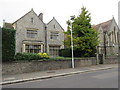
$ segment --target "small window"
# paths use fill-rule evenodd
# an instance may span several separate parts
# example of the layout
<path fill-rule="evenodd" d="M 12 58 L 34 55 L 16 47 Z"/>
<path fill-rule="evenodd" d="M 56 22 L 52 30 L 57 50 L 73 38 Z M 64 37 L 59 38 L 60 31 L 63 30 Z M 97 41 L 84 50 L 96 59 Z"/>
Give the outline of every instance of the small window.
<path fill-rule="evenodd" d="M 33 18 L 31 18 L 31 23 L 33 23 Z"/>
<path fill-rule="evenodd" d="M 55 24 L 54 27 L 55 28 L 56 28 Z"/>

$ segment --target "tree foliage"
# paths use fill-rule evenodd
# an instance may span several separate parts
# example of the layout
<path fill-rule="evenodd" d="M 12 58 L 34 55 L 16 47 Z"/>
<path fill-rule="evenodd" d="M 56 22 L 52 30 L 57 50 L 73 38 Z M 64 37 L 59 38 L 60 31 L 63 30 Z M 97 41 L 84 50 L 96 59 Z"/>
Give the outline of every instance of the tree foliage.
<path fill-rule="evenodd" d="M 98 33 L 92 28 L 91 21 L 90 13 L 87 11 L 85 7 L 82 7 L 81 10 L 80 16 L 79 14 L 77 17 L 75 16 L 71 16 L 72 18 L 72 23 L 69 19 L 67 22 L 68 28 L 66 29 L 69 29 L 65 32 L 66 38 L 64 42 L 65 46 L 68 48 L 70 48 L 71 43 L 70 42 L 71 38 L 70 37 L 71 29 L 70 31 L 71 27 L 71 22 L 72 24 L 73 39 L 74 47 L 74 53 L 75 55 L 75 50 L 78 50 L 79 52 L 78 56 L 89 56 L 95 54 L 96 48 L 96 47 L 98 44 Z M 73 18 L 74 17 L 74 20 Z"/>
<path fill-rule="evenodd" d="M 4 62 L 9 61 L 13 61 L 14 60 L 15 50 L 15 30 L 11 29 L 2 28 L 2 61 Z"/>

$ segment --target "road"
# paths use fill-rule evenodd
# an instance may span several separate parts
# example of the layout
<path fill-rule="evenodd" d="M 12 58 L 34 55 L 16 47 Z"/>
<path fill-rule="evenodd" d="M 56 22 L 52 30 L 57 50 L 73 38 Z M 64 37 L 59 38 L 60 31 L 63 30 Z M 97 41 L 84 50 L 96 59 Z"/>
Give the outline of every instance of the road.
<path fill-rule="evenodd" d="M 7 85 L 3 85 L 3 88 L 118 88 L 118 68 L 112 68 L 114 69 L 103 70 L 91 72 L 81 73 L 72 75 L 57 77 L 46 79 L 39 80 L 27 82 L 12 84 Z"/>

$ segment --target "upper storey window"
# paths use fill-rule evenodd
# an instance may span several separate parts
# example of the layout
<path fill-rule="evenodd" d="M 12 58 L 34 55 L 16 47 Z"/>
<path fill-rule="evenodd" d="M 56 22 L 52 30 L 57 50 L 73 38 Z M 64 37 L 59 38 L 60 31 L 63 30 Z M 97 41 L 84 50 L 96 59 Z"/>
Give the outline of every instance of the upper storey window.
<path fill-rule="evenodd" d="M 55 24 L 54 26 L 54 30 L 56 28 Z"/>
<path fill-rule="evenodd" d="M 33 18 L 31 18 L 31 23 L 33 23 Z"/>
<path fill-rule="evenodd" d="M 50 39 L 54 39 L 57 40 L 59 35 L 59 33 L 57 32 L 51 32 L 50 37 Z"/>
<path fill-rule="evenodd" d="M 27 37 L 30 38 L 35 38 L 37 35 L 37 30 L 27 30 Z"/>

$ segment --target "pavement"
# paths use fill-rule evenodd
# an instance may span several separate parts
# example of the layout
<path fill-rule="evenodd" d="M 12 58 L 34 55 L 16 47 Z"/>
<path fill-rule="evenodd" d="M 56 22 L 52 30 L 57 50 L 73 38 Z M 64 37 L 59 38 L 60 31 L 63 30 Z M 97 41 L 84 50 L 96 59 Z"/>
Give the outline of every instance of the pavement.
<path fill-rule="evenodd" d="M 78 67 L 73 69 L 73 68 L 64 69 L 56 70 L 42 71 L 38 72 L 26 73 L 22 74 L 8 75 L 3 75 L 2 78 L 2 82 L 0 82 L 0 85 L 4 85 L 18 83 L 30 81 L 36 80 L 45 79 L 56 77 L 64 76 L 69 75 L 82 73 L 87 72 L 91 72 L 101 70 L 105 70 L 114 68 L 118 67 L 118 64 L 106 64 L 102 65 L 98 65 L 83 67 Z"/>

